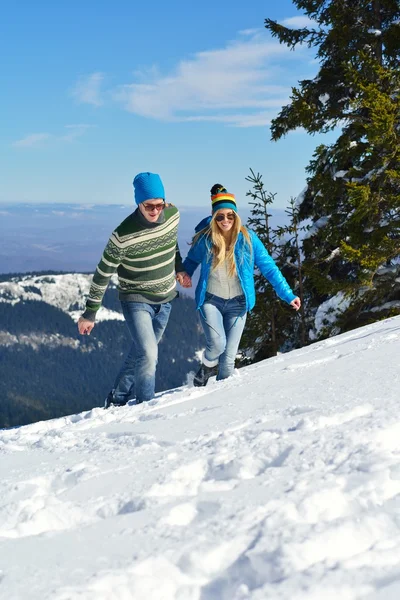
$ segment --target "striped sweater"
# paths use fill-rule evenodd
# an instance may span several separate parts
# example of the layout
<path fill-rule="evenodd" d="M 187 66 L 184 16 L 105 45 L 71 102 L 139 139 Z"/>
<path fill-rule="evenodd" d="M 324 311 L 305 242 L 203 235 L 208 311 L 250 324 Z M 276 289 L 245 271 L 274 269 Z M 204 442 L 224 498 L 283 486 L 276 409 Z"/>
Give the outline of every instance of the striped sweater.
<path fill-rule="evenodd" d="M 158 304 L 168 302 L 177 295 L 176 289 L 175 270 L 179 271 L 183 270 L 181 258 L 177 242 L 177 230 L 180 216 L 177 208 L 169 203 L 164 210 L 157 223 L 150 223 L 143 217 L 138 209 L 121 223 L 112 234 L 107 244 L 93 277 L 83 317 L 89 320 L 94 321 L 111 277 L 116 271 L 118 274 L 118 288 L 120 300 L 130 300 Z"/>

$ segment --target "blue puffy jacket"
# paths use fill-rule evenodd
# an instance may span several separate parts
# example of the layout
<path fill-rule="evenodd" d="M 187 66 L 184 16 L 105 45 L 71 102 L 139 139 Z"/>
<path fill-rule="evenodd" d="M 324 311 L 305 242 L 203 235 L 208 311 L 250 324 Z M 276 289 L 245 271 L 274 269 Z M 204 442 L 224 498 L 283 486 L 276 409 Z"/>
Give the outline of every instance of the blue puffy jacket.
<path fill-rule="evenodd" d="M 257 267 L 263 275 L 272 285 L 279 298 L 289 303 L 296 298 L 287 282 L 259 238 L 253 231 L 249 230 L 252 248 L 252 252 L 242 233 L 239 233 L 235 246 L 235 259 L 237 272 L 246 300 L 246 311 L 250 310 L 254 307 L 255 303 L 254 268 Z M 201 272 L 195 295 L 198 310 L 204 303 L 208 280 L 212 265 L 213 257 L 210 240 L 203 234 L 191 248 L 183 264 L 184 269 L 191 277 L 201 263 Z"/>

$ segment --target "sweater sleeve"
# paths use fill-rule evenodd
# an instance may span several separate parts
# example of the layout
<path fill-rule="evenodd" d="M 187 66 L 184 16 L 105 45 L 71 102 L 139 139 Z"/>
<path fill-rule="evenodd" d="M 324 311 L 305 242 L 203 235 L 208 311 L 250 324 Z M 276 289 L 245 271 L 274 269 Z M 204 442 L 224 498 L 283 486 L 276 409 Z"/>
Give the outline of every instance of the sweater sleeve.
<path fill-rule="evenodd" d="M 97 312 L 101 306 L 103 298 L 112 276 L 116 271 L 118 267 L 121 263 L 125 252 L 117 245 L 113 232 L 108 242 L 94 274 L 86 303 L 86 307 L 82 317 L 94 322 L 96 317 Z"/>
<path fill-rule="evenodd" d="M 283 300 L 290 304 L 296 297 L 289 285 L 274 261 L 256 234 L 253 233 L 252 238 L 255 264 L 259 269 L 264 277 L 270 282 L 278 296 Z"/>
<path fill-rule="evenodd" d="M 176 245 L 175 264 L 175 272 L 177 273 L 183 271 L 184 271 L 183 262 L 180 251 L 178 243 Z"/>

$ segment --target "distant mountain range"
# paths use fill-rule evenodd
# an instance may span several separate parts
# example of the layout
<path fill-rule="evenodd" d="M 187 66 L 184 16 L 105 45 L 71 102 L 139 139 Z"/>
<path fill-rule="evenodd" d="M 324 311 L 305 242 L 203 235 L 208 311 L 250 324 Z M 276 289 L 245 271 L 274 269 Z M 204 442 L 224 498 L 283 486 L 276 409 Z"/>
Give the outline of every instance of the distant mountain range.
<path fill-rule="evenodd" d="M 69 272 L 73 271 L 92 273 L 96 267 L 106 243 L 113 229 L 136 208 L 133 204 L 129 206 L 119 205 L 95 205 L 55 204 L 0 204 L 0 273 L 23 273 L 49 270 Z M 180 207 L 181 219 L 179 230 L 179 242 L 182 255 L 186 256 L 195 226 L 204 217 L 210 213 L 210 206 L 205 202 L 204 207 Z M 287 218 L 283 210 L 272 210 L 274 225 L 282 224 Z M 249 206 L 245 205 L 239 209 L 242 219 L 245 223 L 250 213 Z"/>
<path fill-rule="evenodd" d="M 35 274 L 1 275 L 0 281 L 0 427 L 15 426 L 35 421 L 69 414 L 102 405 L 130 343 L 129 335 L 120 310 L 115 279 L 110 285 L 99 313 L 97 323 L 90 337 L 79 336 L 76 322 L 83 309 L 90 285 L 91 275 L 75 273 L 48 273 Z M 197 367 L 199 351 L 203 346 L 202 332 L 198 322 L 193 299 L 185 296 L 175 299 L 169 323 L 161 344 L 157 378 L 157 391 L 177 387 L 186 381 L 188 373 Z"/>

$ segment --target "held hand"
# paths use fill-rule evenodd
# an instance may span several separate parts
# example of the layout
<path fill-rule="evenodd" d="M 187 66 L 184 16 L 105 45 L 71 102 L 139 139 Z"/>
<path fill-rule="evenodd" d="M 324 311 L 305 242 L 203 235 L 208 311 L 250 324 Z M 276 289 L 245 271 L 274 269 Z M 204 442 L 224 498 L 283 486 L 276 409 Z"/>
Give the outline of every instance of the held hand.
<path fill-rule="evenodd" d="M 192 284 L 190 276 L 185 272 L 179 272 L 176 274 L 176 278 L 178 282 L 181 286 L 185 288 L 189 288 L 192 287 Z"/>
<path fill-rule="evenodd" d="M 183 287 L 187 288 L 191 288 L 192 286 L 192 281 L 190 276 L 186 273 L 184 274 L 183 283 Z"/>
<path fill-rule="evenodd" d="M 78 321 L 78 329 L 80 334 L 83 335 L 90 335 L 91 332 L 94 327 L 95 323 L 82 317 L 80 317 Z"/>
<path fill-rule="evenodd" d="M 181 286 L 183 286 L 184 276 L 185 276 L 185 272 L 177 272 L 176 275 L 176 279 Z"/>
<path fill-rule="evenodd" d="M 300 309 L 301 305 L 301 301 L 299 297 L 296 297 L 290 304 L 297 312 Z"/>

